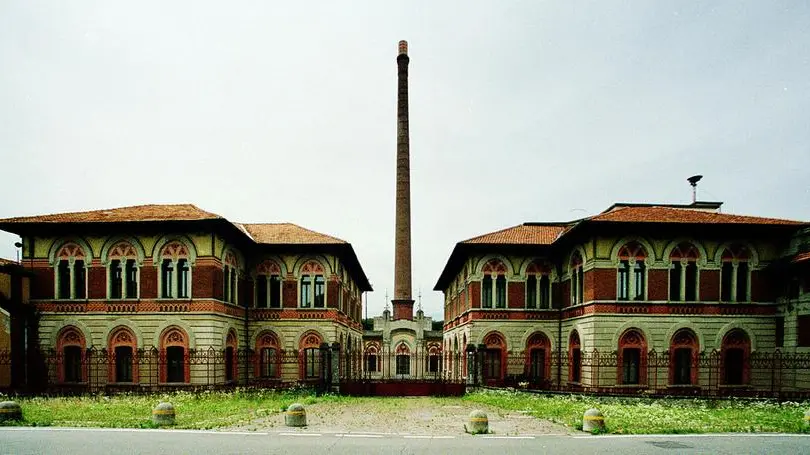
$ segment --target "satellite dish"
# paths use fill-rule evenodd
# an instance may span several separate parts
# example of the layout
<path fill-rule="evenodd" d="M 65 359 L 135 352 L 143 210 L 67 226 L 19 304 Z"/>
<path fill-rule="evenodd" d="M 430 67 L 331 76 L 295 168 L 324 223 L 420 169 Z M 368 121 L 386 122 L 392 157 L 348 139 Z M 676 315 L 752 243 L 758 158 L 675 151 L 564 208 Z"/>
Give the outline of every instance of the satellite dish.
<path fill-rule="evenodd" d="M 690 177 L 687 179 L 692 186 L 694 187 L 703 177 L 702 175 L 695 175 L 691 177 Z"/>

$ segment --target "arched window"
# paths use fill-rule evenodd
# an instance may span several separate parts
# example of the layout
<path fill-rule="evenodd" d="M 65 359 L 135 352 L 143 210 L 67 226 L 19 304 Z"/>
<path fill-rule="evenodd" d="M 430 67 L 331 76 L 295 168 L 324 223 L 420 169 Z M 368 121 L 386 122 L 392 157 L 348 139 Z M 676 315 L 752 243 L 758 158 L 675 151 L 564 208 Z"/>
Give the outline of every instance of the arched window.
<path fill-rule="evenodd" d="M 679 329 L 673 336 L 670 342 L 670 384 L 677 385 L 697 385 L 698 371 L 698 344 L 696 335 L 691 329 Z"/>
<path fill-rule="evenodd" d="M 530 384 L 541 386 L 549 379 L 550 359 L 550 343 L 546 335 L 541 332 L 536 332 L 529 337 L 526 346 L 526 375 L 528 376 Z"/>
<path fill-rule="evenodd" d="M 321 264 L 315 261 L 309 261 L 302 266 L 299 272 L 300 290 L 300 308 L 325 308 L 325 287 L 324 270 Z"/>
<path fill-rule="evenodd" d="M 137 348 L 137 344 L 135 336 L 128 327 L 122 326 L 113 330 L 110 334 L 108 341 L 108 351 L 112 357 L 109 363 L 109 378 L 110 382 L 123 383 L 138 383 L 138 363 L 136 358 Z"/>
<path fill-rule="evenodd" d="M 277 336 L 271 332 L 265 331 L 258 336 L 256 342 L 256 349 L 258 356 L 255 376 L 265 379 L 275 379 L 280 377 L 280 368 L 281 356 L 280 345 Z"/>
<path fill-rule="evenodd" d="M 581 382 L 581 373 L 582 365 L 581 346 L 580 339 L 577 331 L 573 330 L 569 338 L 569 347 L 568 351 L 569 363 L 569 381 L 577 384 Z"/>
<path fill-rule="evenodd" d="M 428 358 L 426 364 L 426 370 L 428 373 L 432 373 L 436 374 L 440 372 L 440 366 L 441 346 L 438 344 L 430 344 L 428 347 Z"/>
<path fill-rule="evenodd" d="M 87 269 L 91 261 L 84 249 L 76 243 L 69 242 L 63 245 L 57 253 L 56 258 L 55 278 L 56 296 L 57 299 L 85 299 L 87 295 Z"/>
<path fill-rule="evenodd" d="M 365 358 L 364 363 L 365 372 L 370 373 L 375 373 L 379 372 L 379 360 L 378 356 L 379 352 L 379 349 L 376 345 L 372 344 L 367 346 L 364 355 Z"/>
<path fill-rule="evenodd" d="M 232 329 L 228 332 L 226 339 L 226 344 L 224 352 L 225 368 L 225 373 L 226 381 L 235 381 L 238 376 L 237 348 L 238 344 L 236 331 Z"/>
<path fill-rule="evenodd" d="M 256 300 L 255 305 L 258 308 L 281 308 L 281 276 L 282 274 L 280 266 L 274 261 L 267 260 L 258 265 L 256 272 L 257 276 L 255 287 Z"/>
<path fill-rule="evenodd" d="M 699 282 L 698 261 L 700 257 L 700 253 L 695 246 L 689 243 L 681 243 L 672 250 L 669 257 L 671 264 L 669 279 L 669 301 L 698 301 L 698 296 Z"/>
<path fill-rule="evenodd" d="M 621 247 L 618 253 L 618 275 L 617 279 L 618 287 L 617 296 L 618 300 L 645 300 L 647 292 L 647 271 L 645 265 L 645 260 L 647 255 L 645 248 L 639 243 L 634 241 L 628 243 Z"/>
<path fill-rule="evenodd" d="M 301 357 L 303 362 L 301 372 L 302 379 L 316 379 L 320 377 L 321 363 L 321 358 L 319 350 L 320 346 L 323 342 L 321 336 L 314 332 L 307 332 L 301 338 L 299 344 L 299 348 L 302 355 Z"/>
<path fill-rule="evenodd" d="M 188 336 L 181 328 L 172 326 L 164 330 L 160 338 L 161 342 L 160 351 L 161 362 L 160 369 L 160 381 L 164 383 L 186 383 L 190 382 Z"/>
<path fill-rule="evenodd" d="M 583 259 L 580 253 L 578 251 L 573 254 L 569 265 L 571 288 L 571 304 L 574 305 L 583 303 L 584 286 L 584 282 Z"/>
<path fill-rule="evenodd" d="M 732 246 L 724 250 L 721 257 L 721 301 L 728 302 L 745 302 L 750 301 L 750 278 L 749 253 L 748 249 L 743 246 Z"/>
<path fill-rule="evenodd" d="M 224 255 L 223 260 L 223 300 L 233 304 L 238 304 L 239 268 L 239 263 L 237 258 L 233 251 L 227 250 Z"/>
<path fill-rule="evenodd" d="M 505 339 L 501 333 L 497 332 L 491 332 L 484 337 L 485 348 L 483 354 L 483 379 L 491 381 L 499 381 L 503 379 L 505 371 L 504 369 L 505 365 L 504 359 L 507 347 Z"/>
<path fill-rule="evenodd" d="M 551 296 L 551 281 L 550 279 L 551 269 L 550 265 L 533 262 L 527 268 L 526 293 L 526 308 L 531 309 L 552 309 Z"/>
<path fill-rule="evenodd" d="M 640 330 L 634 329 L 629 329 L 624 332 L 619 341 L 618 352 L 618 360 L 619 370 L 617 383 L 625 385 L 639 385 L 646 384 L 647 345 L 645 339 Z"/>
<path fill-rule="evenodd" d="M 482 282 L 482 295 L 481 308 L 506 308 L 506 302 L 507 298 L 506 289 L 506 277 L 507 269 L 504 263 L 497 259 L 491 259 L 483 266 L 482 271 L 483 275 Z"/>
<path fill-rule="evenodd" d="M 189 261 L 189 251 L 184 243 L 177 241 L 172 241 L 164 246 L 160 253 L 160 272 L 159 276 L 160 286 L 160 298 L 190 298 L 191 282 L 191 271 Z"/>
<path fill-rule="evenodd" d="M 750 354 L 751 346 L 749 337 L 743 329 L 732 329 L 724 336 L 721 347 L 721 364 L 722 370 L 721 377 L 724 385 L 743 385 L 748 384 L 750 375 Z"/>
<path fill-rule="evenodd" d="M 139 278 L 138 255 L 133 245 L 128 242 L 119 242 L 112 247 L 107 255 L 108 279 L 107 293 L 108 299 L 135 299 L 139 298 Z"/>
<path fill-rule="evenodd" d="M 61 330 L 57 338 L 57 351 L 61 357 L 61 362 L 59 362 L 58 374 L 60 382 L 72 383 L 85 382 L 87 378 L 85 364 L 85 355 L 86 341 L 81 331 L 73 326 L 67 326 Z"/>
<path fill-rule="evenodd" d="M 396 370 L 396 375 L 402 376 L 403 375 L 410 375 L 410 363 L 411 359 L 410 350 L 408 346 L 404 342 L 400 342 L 395 351 Z"/>

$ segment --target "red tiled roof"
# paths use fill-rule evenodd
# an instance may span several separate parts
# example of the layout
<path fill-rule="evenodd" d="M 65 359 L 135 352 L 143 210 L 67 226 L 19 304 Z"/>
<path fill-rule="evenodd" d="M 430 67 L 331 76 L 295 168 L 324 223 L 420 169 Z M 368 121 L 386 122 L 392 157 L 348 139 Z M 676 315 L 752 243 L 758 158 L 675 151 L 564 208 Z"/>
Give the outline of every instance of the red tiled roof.
<path fill-rule="evenodd" d="M 0 224 L 47 223 L 98 223 L 121 222 L 159 221 L 191 221 L 223 218 L 218 215 L 203 210 L 192 204 L 169 204 L 163 205 L 151 204 L 147 205 L 134 206 L 101 210 L 34 216 L 0 219 Z"/>
<path fill-rule="evenodd" d="M 622 207 L 588 218 L 588 221 L 606 222 L 671 223 L 727 224 L 751 224 L 774 225 L 799 225 L 807 223 L 791 220 L 746 216 L 712 212 L 691 209 L 656 206 L 644 206 L 630 207 Z"/>
<path fill-rule="evenodd" d="M 249 235 L 256 243 L 263 244 L 347 244 L 345 241 L 331 236 L 313 231 L 291 223 L 274 223 L 248 224 L 234 223 L 238 228 Z"/>
<path fill-rule="evenodd" d="M 549 245 L 555 241 L 561 234 L 569 228 L 569 225 L 551 224 L 547 225 L 537 224 L 523 224 L 479 236 L 460 242 L 464 244 L 509 244 L 532 245 Z"/>

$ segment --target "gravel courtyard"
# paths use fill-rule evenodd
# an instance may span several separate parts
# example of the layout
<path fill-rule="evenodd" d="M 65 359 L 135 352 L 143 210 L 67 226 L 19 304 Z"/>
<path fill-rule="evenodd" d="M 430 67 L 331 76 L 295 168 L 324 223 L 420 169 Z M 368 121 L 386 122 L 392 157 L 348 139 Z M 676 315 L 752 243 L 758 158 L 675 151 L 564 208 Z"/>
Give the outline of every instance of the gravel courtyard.
<path fill-rule="evenodd" d="M 338 402 L 322 402 L 306 406 L 308 427 L 302 429 L 285 427 L 283 413 L 253 420 L 250 424 L 243 424 L 221 429 L 227 431 L 300 431 L 324 433 L 373 433 L 407 435 L 454 435 L 463 434 L 469 413 L 476 408 L 487 412 L 491 432 L 497 435 L 539 435 L 572 433 L 577 430 L 533 417 L 520 412 L 508 411 L 482 405 L 476 405 L 453 398 L 408 397 L 404 398 L 359 398 Z"/>

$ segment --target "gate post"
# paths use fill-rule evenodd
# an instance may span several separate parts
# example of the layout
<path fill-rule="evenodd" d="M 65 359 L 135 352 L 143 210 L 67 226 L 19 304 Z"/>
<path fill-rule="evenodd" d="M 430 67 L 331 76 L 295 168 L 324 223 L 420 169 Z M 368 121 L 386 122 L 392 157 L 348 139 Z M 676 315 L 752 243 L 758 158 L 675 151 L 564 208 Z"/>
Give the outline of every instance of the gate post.
<path fill-rule="evenodd" d="M 340 353 L 340 344 L 337 342 L 333 342 L 331 346 L 331 365 L 330 363 L 331 373 L 330 390 L 335 393 L 339 393 L 339 385 L 341 380 L 340 371 L 340 362 L 341 358 Z"/>

